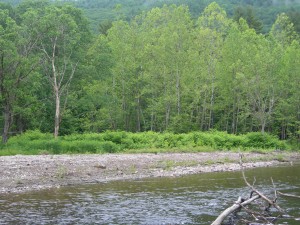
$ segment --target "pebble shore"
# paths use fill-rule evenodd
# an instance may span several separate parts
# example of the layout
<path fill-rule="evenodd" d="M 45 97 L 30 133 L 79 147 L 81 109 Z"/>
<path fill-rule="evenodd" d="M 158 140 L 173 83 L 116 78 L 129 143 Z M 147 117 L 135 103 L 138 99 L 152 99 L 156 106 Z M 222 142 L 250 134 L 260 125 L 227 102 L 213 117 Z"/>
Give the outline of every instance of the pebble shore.
<path fill-rule="evenodd" d="M 239 153 L 227 152 L 212 152 L 208 153 L 174 153 L 152 154 L 115 154 L 93 155 L 48 155 L 26 156 L 21 155 L 0 157 L 0 194 L 16 193 L 20 193 L 28 191 L 36 191 L 51 188 L 58 188 L 62 186 L 73 185 L 98 183 L 116 180 L 133 179 L 139 179 L 151 177 L 180 176 L 191 174 L 211 172 L 231 171 L 240 170 Z M 300 162 L 300 153 L 276 152 L 272 152 L 267 154 L 251 153 L 244 153 L 242 158 L 246 161 L 242 164 L 245 168 L 262 167 L 272 166 L 281 163 L 295 163 Z"/>

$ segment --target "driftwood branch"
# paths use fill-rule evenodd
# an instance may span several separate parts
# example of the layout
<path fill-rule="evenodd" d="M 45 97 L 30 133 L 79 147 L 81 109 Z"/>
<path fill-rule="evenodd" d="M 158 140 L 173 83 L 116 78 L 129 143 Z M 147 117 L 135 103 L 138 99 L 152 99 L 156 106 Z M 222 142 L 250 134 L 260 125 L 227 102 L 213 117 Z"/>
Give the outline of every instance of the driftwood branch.
<path fill-rule="evenodd" d="M 217 218 L 211 225 L 221 225 L 221 224 L 229 215 L 242 207 L 243 207 L 250 204 L 252 202 L 261 197 L 257 195 L 256 195 L 251 198 L 245 201 L 244 202 L 240 196 L 237 201 L 230 207 L 228 208 L 220 214 Z"/>
<path fill-rule="evenodd" d="M 298 196 L 296 195 L 283 193 L 279 191 L 277 191 L 278 194 L 282 196 L 295 198 L 299 198 L 300 200 L 300 196 Z"/>
<path fill-rule="evenodd" d="M 275 207 L 279 212 L 283 213 L 285 211 L 280 207 L 278 207 L 280 206 L 276 204 L 276 199 L 272 201 L 273 200 L 271 200 L 262 193 L 255 188 L 248 182 L 246 177 L 245 174 L 242 164 L 242 159 L 240 156 L 240 164 L 242 169 L 242 173 L 244 181 L 247 185 L 249 187 L 253 190 L 251 191 L 255 193 L 258 195 L 263 199 L 271 206 Z"/>
<path fill-rule="evenodd" d="M 260 191 L 254 187 L 255 177 L 252 186 L 248 181 L 245 174 L 242 162 L 242 157 L 240 154 L 240 164 L 243 178 L 246 185 L 251 189 L 251 193 L 249 199 L 243 200 L 240 196 L 238 199 L 233 205 L 229 207 L 221 213 L 211 225 L 221 225 L 224 220 L 233 213 L 238 212 L 238 210 L 242 210 L 245 212 L 256 221 L 263 221 L 264 224 L 266 222 L 271 225 L 274 221 L 283 216 L 285 211 L 276 203 L 279 195 L 282 196 L 297 198 L 300 198 L 300 197 L 292 194 L 286 194 L 281 192 L 277 190 L 272 178 L 271 179 L 273 185 L 274 193 L 274 199 L 272 200 Z M 259 206 L 255 201 L 260 198 L 263 202 L 269 205 L 262 211 L 258 210 Z M 271 208 L 275 208 L 277 213 L 271 215 L 269 209 Z M 251 204 L 254 205 L 253 209 L 247 206 Z M 240 221 L 247 221 L 245 217 L 244 219 L 240 219 Z M 250 224 L 260 224 L 256 222 L 252 223 L 248 221 Z"/>

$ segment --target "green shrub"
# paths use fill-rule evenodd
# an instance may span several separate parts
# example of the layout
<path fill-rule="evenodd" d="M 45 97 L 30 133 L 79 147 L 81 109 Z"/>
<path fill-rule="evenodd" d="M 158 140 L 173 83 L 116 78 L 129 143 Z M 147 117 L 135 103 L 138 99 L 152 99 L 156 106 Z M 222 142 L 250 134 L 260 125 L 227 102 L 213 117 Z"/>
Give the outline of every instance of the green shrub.
<path fill-rule="evenodd" d="M 282 141 L 279 141 L 277 137 L 271 135 L 266 133 L 254 132 L 250 132 L 252 133 L 247 133 L 245 136 L 246 139 L 244 143 L 244 146 L 250 148 L 254 148 L 273 149 L 286 149 L 287 147 L 286 143 Z"/>
<path fill-rule="evenodd" d="M 22 145 L 22 144 L 37 140 L 49 140 L 53 139 L 53 135 L 49 133 L 41 133 L 41 132 L 37 130 L 32 130 L 34 131 L 28 131 L 19 135 L 14 136 L 10 138 L 9 139 L 7 144 L 12 145 Z"/>
<path fill-rule="evenodd" d="M 44 133 L 34 130 L 10 138 L 7 144 L 1 146 L 0 155 L 15 154 L 37 154 L 40 152 L 46 152 L 52 154 L 59 154 L 98 153 L 112 153 L 124 151 L 129 152 L 149 152 L 192 151 L 234 150 L 237 149 L 248 150 L 271 149 L 287 149 L 290 147 L 286 142 L 280 141 L 274 136 L 267 134 L 258 133 L 254 132 L 243 135 L 235 135 L 217 131 L 184 133 L 182 134 L 176 134 L 168 132 L 163 133 L 147 132 L 137 133 L 123 132 L 125 131 L 117 132 L 108 131 L 101 133 L 71 134 L 54 139 L 53 135 L 48 133 Z"/>
<path fill-rule="evenodd" d="M 98 151 L 108 153 L 114 153 L 119 151 L 120 149 L 119 145 L 118 145 L 115 143 L 111 141 L 104 141 L 106 142 L 101 142 L 99 146 Z"/>
<path fill-rule="evenodd" d="M 116 144 L 121 144 L 122 140 L 122 139 L 126 138 L 126 137 L 129 133 L 124 132 L 126 131 L 115 132 L 109 131 L 107 131 L 102 134 L 102 136 L 104 141 L 110 141 Z"/>
<path fill-rule="evenodd" d="M 97 153 L 99 146 L 100 146 L 98 141 L 88 140 L 79 140 L 75 141 L 62 141 L 61 145 L 62 149 L 62 153 Z"/>

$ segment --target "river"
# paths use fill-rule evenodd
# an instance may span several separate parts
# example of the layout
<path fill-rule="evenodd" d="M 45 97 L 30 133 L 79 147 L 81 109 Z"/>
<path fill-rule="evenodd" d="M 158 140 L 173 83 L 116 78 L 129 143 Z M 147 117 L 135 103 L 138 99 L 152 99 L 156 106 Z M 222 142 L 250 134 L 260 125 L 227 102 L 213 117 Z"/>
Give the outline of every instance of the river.
<path fill-rule="evenodd" d="M 217 215 L 232 204 L 240 196 L 249 197 L 249 190 L 245 185 L 240 172 L 221 172 L 217 173 L 209 173 L 185 176 L 181 177 L 157 178 L 129 181 L 116 181 L 107 183 L 69 187 L 19 194 L 2 195 L 0 199 L 0 224 L 108 224 L 193 224 L 206 225 L 211 223 Z M 255 176 L 255 187 L 271 195 L 273 186 L 270 178 L 272 177 L 277 188 L 283 192 L 300 195 L 300 165 L 266 168 L 257 168 L 245 171 L 251 184 Z M 280 197 L 278 203 L 293 218 L 279 220 L 277 224 L 288 224 L 293 225 L 300 224 L 300 200 Z"/>

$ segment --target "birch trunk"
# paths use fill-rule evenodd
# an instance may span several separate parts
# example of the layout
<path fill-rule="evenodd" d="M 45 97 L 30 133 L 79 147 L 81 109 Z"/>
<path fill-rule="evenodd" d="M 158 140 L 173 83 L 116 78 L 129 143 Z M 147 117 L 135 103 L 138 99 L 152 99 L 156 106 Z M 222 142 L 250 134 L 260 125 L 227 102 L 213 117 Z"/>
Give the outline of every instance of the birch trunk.
<path fill-rule="evenodd" d="M 54 133 L 54 137 L 57 138 L 59 134 L 60 122 L 60 112 L 61 114 L 60 105 L 60 99 L 59 95 L 58 90 L 57 88 L 54 88 L 55 94 L 55 120 Z"/>

